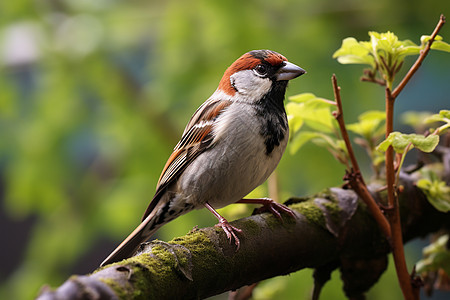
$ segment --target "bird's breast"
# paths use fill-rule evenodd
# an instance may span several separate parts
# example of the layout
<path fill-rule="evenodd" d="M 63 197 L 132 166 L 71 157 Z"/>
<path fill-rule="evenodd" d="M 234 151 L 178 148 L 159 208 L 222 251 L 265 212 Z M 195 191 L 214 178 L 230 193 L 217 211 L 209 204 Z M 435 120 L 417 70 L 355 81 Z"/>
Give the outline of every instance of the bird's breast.
<path fill-rule="evenodd" d="M 178 190 L 183 192 L 197 207 L 208 201 L 214 208 L 219 208 L 240 200 L 255 188 L 264 182 L 277 166 L 286 147 L 288 136 L 288 129 L 273 128 L 268 132 L 263 132 L 263 128 L 267 125 L 257 117 L 257 113 L 252 105 L 239 105 L 235 103 L 228 107 L 219 117 L 214 128 L 215 139 L 212 147 L 203 153 L 188 167 L 180 178 Z"/>

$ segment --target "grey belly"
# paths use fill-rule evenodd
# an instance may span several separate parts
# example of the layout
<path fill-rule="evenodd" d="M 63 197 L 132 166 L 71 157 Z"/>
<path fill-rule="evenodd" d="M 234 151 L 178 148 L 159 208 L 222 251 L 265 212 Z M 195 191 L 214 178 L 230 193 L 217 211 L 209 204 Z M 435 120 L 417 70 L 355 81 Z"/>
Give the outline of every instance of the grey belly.
<path fill-rule="evenodd" d="M 281 144 L 276 150 L 272 152 L 269 158 L 265 153 L 262 139 L 260 140 L 261 147 L 250 147 L 255 144 L 249 141 L 238 144 L 234 143 L 237 147 L 232 148 L 221 145 L 220 143 L 213 148 L 202 154 L 185 170 L 178 183 L 178 190 L 183 192 L 183 197 L 188 202 L 193 204 L 196 208 L 201 208 L 205 202 L 209 202 L 214 208 L 219 208 L 235 202 L 241 199 L 258 186 L 263 183 L 276 167 L 284 150 L 286 142 Z"/>

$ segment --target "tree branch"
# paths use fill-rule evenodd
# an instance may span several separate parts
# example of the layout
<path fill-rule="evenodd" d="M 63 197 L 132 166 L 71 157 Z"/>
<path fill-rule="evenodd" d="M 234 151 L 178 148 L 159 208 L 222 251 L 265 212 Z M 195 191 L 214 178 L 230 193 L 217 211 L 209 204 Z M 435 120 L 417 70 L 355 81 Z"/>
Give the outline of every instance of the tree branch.
<path fill-rule="evenodd" d="M 387 187 L 388 211 L 387 209 L 392 236 L 392 250 L 398 279 L 405 299 L 418 299 L 419 295 L 419 290 L 413 288 L 411 278 L 407 268 L 403 245 L 401 219 L 399 209 L 399 204 L 397 199 L 397 195 L 395 183 L 394 156 L 394 151 L 392 146 L 389 146 L 385 153 L 386 181 Z M 386 87 L 386 139 L 393 130 L 393 115 L 395 98 L 391 95 L 390 89 Z"/>
<path fill-rule="evenodd" d="M 418 58 L 414 64 L 399 84 L 394 90 L 392 93 L 392 96 L 394 99 L 397 98 L 400 93 L 404 88 L 415 73 L 421 65 L 431 48 L 431 46 L 440 30 L 444 25 L 446 21 L 445 16 L 442 14 L 440 17 L 440 19 L 433 32 L 430 39 L 427 44 L 424 50 L 422 50 Z"/>
<path fill-rule="evenodd" d="M 394 150 L 392 146 L 389 146 L 385 153 L 386 181 L 387 187 L 389 210 L 388 216 L 392 237 L 392 243 L 394 260 L 399 282 L 405 299 L 419 299 L 419 288 L 413 285 L 407 268 L 403 245 L 400 213 L 395 182 L 394 155 Z M 427 55 L 436 36 L 445 23 L 445 17 L 441 14 L 440 19 L 431 36 L 424 50 L 422 50 L 418 58 L 397 87 L 391 93 L 391 84 L 387 84 L 385 92 L 386 112 L 386 139 L 393 131 L 393 124 L 394 104 L 397 97 L 421 65 Z"/>
<path fill-rule="evenodd" d="M 343 114 L 342 102 L 340 92 L 340 87 L 338 86 L 335 74 L 332 75 L 332 83 L 337 110 L 333 114 L 338 123 L 342 137 L 344 141 L 352 166 L 353 170 L 348 170 L 348 180 L 353 189 L 366 204 L 380 227 L 386 238 L 391 239 L 391 228 L 386 218 L 383 214 L 372 196 L 368 191 L 361 172 L 345 125 Z"/>
<path fill-rule="evenodd" d="M 73 276 L 55 291 L 45 287 L 37 299 L 84 299 L 95 294 L 98 299 L 134 299 L 141 298 L 160 299 L 164 298 L 179 299 L 191 299 L 204 298 L 272 277 L 291 273 L 304 268 L 315 268 L 328 271 L 340 266 L 344 282 L 344 289 L 348 296 L 360 295 L 376 282 L 384 270 L 386 263 L 385 255 L 390 251 L 389 245 L 365 206 L 360 204 L 354 191 L 332 188 L 320 194 L 303 199 L 290 199 L 286 204 L 298 214 L 295 219 L 285 215 L 282 222 L 269 214 L 256 215 L 235 221 L 233 225 L 242 229 L 244 233 L 240 236 L 242 243 L 240 250 L 236 252 L 234 246 L 229 244 L 223 231 L 214 227 L 192 231 L 184 237 L 177 238 L 168 243 L 158 241 L 145 244 L 142 254 L 112 265 L 96 270 L 93 274 L 84 276 Z M 414 184 L 413 179 L 404 173 L 401 178 L 404 189 L 400 197 L 402 202 L 409 205 L 401 205 L 405 241 L 424 235 L 450 225 L 449 215 L 438 212 L 429 204 L 424 195 Z M 351 277 L 354 272 L 347 272 L 352 262 L 363 262 L 375 266 L 358 274 L 358 281 Z M 375 277 L 373 269 L 378 270 Z"/>

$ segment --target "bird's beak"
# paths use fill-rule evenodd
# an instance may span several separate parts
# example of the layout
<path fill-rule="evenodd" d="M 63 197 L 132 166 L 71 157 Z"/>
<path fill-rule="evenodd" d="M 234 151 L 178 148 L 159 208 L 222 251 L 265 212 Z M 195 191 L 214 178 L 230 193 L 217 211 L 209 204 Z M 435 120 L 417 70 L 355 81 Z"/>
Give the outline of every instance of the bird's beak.
<path fill-rule="evenodd" d="M 295 78 L 306 73 L 306 71 L 300 67 L 292 63 L 286 61 L 285 63 L 284 61 L 284 66 L 280 68 L 276 74 L 276 80 L 279 81 L 286 80 L 290 80 Z"/>

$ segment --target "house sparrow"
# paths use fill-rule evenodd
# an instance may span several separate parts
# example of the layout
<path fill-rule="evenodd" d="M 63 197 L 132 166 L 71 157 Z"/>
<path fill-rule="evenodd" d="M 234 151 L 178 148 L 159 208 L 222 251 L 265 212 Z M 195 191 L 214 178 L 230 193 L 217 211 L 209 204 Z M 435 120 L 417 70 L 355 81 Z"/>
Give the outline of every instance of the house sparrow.
<path fill-rule="evenodd" d="M 283 103 L 288 81 L 306 73 L 303 69 L 291 63 L 282 55 L 270 50 L 255 50 L 242 55 L 225 72 L 217 89 L 208 100 L 199 107 L 190 120 L 172 154 L 165 165 L 157 185 L 156 192 L 143 217 L 141 224 L 102 262 L 101 266 L 121 260 L 132 256 L 140 244 L 144 242 L 164 224 L 194 209 L 205 207 L 213 213 L 219 220 L 218 224 L 225 232 L 230 242 L 234 241 L 239 250 L 240 242 L 237 235 L 241 230 L 231 225 L 215 209 L 234 203 L 260 203 L 279 218 L 282 211 L 294 215 L 290 209 L 269 199 L 243 199 L 243 197 L 265 181 L 277 166 L 286 147 L 289 133 L 287 118 Z"/>

